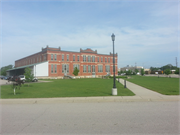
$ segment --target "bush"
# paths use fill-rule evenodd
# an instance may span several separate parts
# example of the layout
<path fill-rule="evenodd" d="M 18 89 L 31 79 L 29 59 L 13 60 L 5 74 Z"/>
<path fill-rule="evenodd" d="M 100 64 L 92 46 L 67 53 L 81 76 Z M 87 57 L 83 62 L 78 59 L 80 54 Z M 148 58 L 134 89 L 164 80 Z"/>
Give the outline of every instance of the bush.
<path fill-rule="evenodd" d="M 26 68 L 25 69 L 25 73 L 24 73 L 26 81 L 27 82 L 31 82 L 33 80 L 34 76 L 31 72 L 33 71 L 28 67 Z"/>
<path fill-rule="evenodd" d="M 116 78 L 127 78 L 127 76 L 116 76 Z M 113 78 L 113 76 L 109 76 L 109 78 Z"/>
<path fill-rule="evenodd" d="M 167 75 L 169 75 L 171 73 L 170 69 L 167 69 L 163 72 Z"/>
<path fill-rule="evenodd" d="M 179 74 L 179 68 L 177 68 L 175 72 L 175 74 Z"/>
<path fill-rule="evenodd" d="M 78 71 L 77 67 L 75 67 L 74 70 L 73 74 L 76 76 L 78 76 L 79 69 Z"/>
<path fill-rule="evenodd" d="M 143 76 L 145 74 L 144 69 L 141 69 L 141 75 Z"/>

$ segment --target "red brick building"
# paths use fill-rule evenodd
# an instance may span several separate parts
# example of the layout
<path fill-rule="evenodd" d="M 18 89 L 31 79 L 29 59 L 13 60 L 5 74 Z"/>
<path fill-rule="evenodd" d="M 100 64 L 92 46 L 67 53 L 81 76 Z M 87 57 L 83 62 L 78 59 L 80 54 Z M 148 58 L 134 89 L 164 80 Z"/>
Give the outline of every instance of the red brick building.
<path fill-rule="evenodd" d="M 94 51 L 88 48 L 89 49 L 84 50 L 80 49 L 80 52 L 63 51 L 60 47 L 58 48 L 51 48 L 47 46 L 46 48 L 42 48 L 41 52 L 31 55 L 15 61 L 15 68 L 12 70 L 20 69 L 18 70 L 23 69 L 26 67 L 32 67 L 33 73 L 38 77 L 60 77 L 64 76 L 64 74 L 72 76 L 74 76 L 73 73 L 75 67 L 79 68 L 79 72 L 78 76 L 84 77 L 87 76 L 91 77 L 94 76 L 98 77 L 101 76 L 106 75 L 108 74 L 113 75 L 113 55 L 111 52 L 108 56 L 108 54 L 98 54 L 96 49 L 95 51 Z M 116 71 L 115 74 L 118 75 L 117 58 L 118 60 L 117 53 L 115 55 L 115 67 Z M 21 71 L 21 74 L 23 74 L 23 71 Z M 41 74 L 37 72 L 42 72 Z M 44 63 L 44 66 L 41 65 Z M 39 68 L 38 70 L 38 66 L 39 64 Z"/>

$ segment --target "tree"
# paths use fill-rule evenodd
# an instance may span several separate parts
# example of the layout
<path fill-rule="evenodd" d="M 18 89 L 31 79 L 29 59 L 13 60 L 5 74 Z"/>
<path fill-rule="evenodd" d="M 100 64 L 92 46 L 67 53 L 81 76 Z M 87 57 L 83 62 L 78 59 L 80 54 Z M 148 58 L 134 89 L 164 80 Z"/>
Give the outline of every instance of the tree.
<path fill-rule="evenodd" d="M 24 73 L 26 81 L 27 82 L 31 82 L 33 80 L 34 76 L 31 72 L 33 71 L 28 67 L 26 68 L 25 69 L 25 73 Z M 29 84 L 28 85 L 29 87 Z"/>
<path fill-rule="evenodd" d="M 135 74 L 136 74 L 140 71 L 138 69 L 135 69 Z"/>
<path fill-rule="evenodd" d="M 169 75 L 171 73 L 170 69 L 167 69 L 163 72 L 167 75 Z"/>
<path fill-rule="evenodd" d="M 126 74 L 127 75 L 131 75 L 132 74 L 132 70 L 129 70 L 125 72 Z"/>
<path fill-rule="evenodd" d="M 9 66 L 5 66 L 1 68 L 1 75 L 2 75 L 6 76 L 6 74 L 7 76 L 6 71 L 13 68 L 13 65 L 7 65 Z"/>
<path fill-rule="evenodd" d="M 179 68 L 177 68 L 175 72 L 175 74 L 179 74 Z"/>
<path fill-rule="evenodd" d="M 156 71 L 160 69 L 159 67 L 150 67 L 151 72 L 152 71 Z"/>
<path fill-rule="evenodd" d="M 143 67 L 141 70 L 141 75 L 143 76 L 145 73 Z"/>
<path fill-rule="evenodd" d="M 79 69 L 78 71 L 77 67 L 75 67 L 74 70 L 73 74 L 76 76 L 78 76 Z"/>

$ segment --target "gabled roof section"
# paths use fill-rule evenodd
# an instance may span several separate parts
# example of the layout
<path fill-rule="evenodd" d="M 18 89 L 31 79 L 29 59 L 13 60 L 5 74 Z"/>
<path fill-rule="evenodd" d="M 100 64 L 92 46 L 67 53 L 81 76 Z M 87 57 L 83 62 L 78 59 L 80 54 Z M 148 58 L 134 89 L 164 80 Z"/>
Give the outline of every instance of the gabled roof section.
<path fill-rule="evenodd" d="M 84 50 L 80 49 L 80 52 L 83 53 L 92 53 L 97 54 L 97 50 L 93 51 L 92 49 L 88 48 Z"/>
<path fill-rule="evenodd" d="M 42 52 L 53 51 L 60 51 L 61 50 L 60 46 L 59 48 L 55 48 L 49 47 L 48 44 L 46 48 L 42 48 Z"/>

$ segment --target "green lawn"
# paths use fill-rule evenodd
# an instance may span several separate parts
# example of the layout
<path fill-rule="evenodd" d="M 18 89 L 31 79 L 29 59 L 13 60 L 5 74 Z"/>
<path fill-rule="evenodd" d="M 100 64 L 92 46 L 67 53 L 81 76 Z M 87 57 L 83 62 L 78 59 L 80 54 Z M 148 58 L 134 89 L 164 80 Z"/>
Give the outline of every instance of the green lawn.
<path fill-rule="evenodd" d="M 31 83 L 29 86 L 26 84 L 20 88 L 20 90 L 16 89 L 16 95 L 14 95 L 12 86 L 8 85 L 5 85 L 1 86 L 1 98 L 42 98 L 61 97 L 81 97 L 100 96 L 109 96 L 113 95 L 111 90 L 113 86 L 113 79 L 106 79 L 92 78 L 90 79 L 76 79 L 74 80 L 68 79 L 48 80 L 53 82 L 39 83 Z M 135 94 L 129 90 L 128 89 L 123 87 L 124 86 L 116 81 L 116 85 L 118 90 L 118 96 L 132 96 Z"/>
<path fill-rule="evenodd" d="M 157 92 L 165 95 L 179 95 L 179 78 L 173 78 L 161 77 L 157 78 L 159 77 L 142 76 L 131 76 L 131 78 L 126 80 L 129 81 L 133 83 L 137 84 L 144 87 Z"/>

